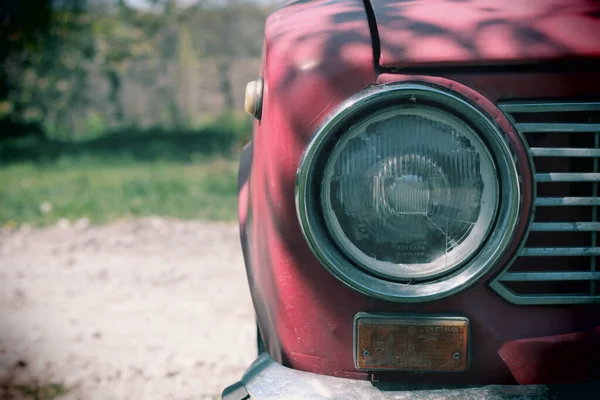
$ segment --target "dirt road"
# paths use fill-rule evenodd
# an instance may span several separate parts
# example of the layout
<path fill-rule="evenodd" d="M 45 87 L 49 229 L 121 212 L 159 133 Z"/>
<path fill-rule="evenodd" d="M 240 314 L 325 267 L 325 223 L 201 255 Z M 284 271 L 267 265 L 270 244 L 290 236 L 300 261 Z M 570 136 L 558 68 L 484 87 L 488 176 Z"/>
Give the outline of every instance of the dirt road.
<path fill-rule="evenodd" d="M 154 218 L 121 222 L 105 226 L 88 227 L 86 221 L 39 230 L 22 229 L 0 232 L 0 383 L 0 398 L 19 398 L 37 382 L 42 386 L 54 383 L 68 391 L 58 399 L 218 399 L 223 387 L 239 378 L 256 354 L 254 316 L 249 296 L 236 226 L 232 224 L 185 222 Z"/>

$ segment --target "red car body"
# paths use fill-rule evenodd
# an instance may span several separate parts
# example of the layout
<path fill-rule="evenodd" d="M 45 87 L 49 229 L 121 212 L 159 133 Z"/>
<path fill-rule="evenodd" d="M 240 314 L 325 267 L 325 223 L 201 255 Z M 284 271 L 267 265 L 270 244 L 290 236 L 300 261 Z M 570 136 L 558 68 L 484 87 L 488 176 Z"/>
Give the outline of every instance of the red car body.
<path fill-rule="evenodd" d="M 240 169 L 239 214 L 242 241 L 249 282 L 260 331 L 268 353 L 275 362 L 295 370 L 351 379 L 451 387 L 457 385 L 519 385 L 600 382 L 600 291 L 592 292 L 582 304 L 519 304 L 503 297 L 489 285 L 510 263 L 527 235 L 535 201 L 535 182 L 524 182 L 521 221 L 509 253 L 480 280 L 457 293 L 435 301 L 403 303 L 375 299 L 343 284 L 325 269 L 304 240 L 295 205 L 295 184 L 297 171 L 308 142 L 321 122 L 346 99 L 368 87 L 406 81 L 430 82 L 463 93 L 490 113 L 508 133 L 514 132 L 514 121 L 496 106 L 504 102 L 529 100 L 541 101 L 600 100 L 600 2 L 589 0 L 383 0 L 299 1 L 284 2 L 267 20 L 261 77 L 264 83 L 260 118 L 255 121 L 253 140 L 243 153 Z M 359 312 L 385 313 L 456 314 L 467 316 L 471 325 L 471 362 L 469 370 L 459 373 L 368 372 L 356 370 L 353 352 L 353 318 Z M 557 212 L 537 207 L 537 219 L 552 222 Z M 515 147 L 523 169 L 529 170 L 527 149 Z M 565 214 L 578 212 L 577 208 L 563 207 L 558 212 Z M 517 258 L 514 264 L 527 266 L 528 259 Z M 536 170 L 544 172 L 544 160 L 535 165 Z M 539 240 L 533 234 L 528 241 Z"/>

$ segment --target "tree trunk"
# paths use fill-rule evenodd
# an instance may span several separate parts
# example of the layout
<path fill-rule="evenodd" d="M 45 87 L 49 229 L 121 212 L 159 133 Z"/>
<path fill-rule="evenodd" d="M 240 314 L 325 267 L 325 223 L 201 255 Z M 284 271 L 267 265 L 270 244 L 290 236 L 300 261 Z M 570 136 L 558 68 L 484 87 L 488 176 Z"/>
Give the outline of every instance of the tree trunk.
<path fill-rule="evenodd" d="M 230 111 L 234 110 L 235 104 L 234 96 L 232 90 L 230 76 L 230 59 L 223 59 L 219 64 L 220 89 L 224 100 L 226 111 Z"/>
<path fill-rule="evenodd" d="M 113 106 L 115 111 L 114 113 L 115 119 L 118 125 L 122 125 L 124 121 L 124 114 L 123 105 L 121 97 L 121 92 L 122 84 L 121 77 L 119 73 L 113 69 L 111 69 L 106 72 L 110 87 L 109 94 L 109 100 Z"/>

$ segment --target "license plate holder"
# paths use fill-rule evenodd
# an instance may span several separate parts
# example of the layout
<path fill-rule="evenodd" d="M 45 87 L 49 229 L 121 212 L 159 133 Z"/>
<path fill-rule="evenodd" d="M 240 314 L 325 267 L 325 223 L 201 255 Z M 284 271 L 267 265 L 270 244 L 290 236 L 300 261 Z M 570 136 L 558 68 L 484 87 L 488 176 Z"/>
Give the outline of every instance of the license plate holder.
<path fill-rule="evenodd" d="M 358 313 L 354 320 L 354 359 L 356 368 L 360 370 L 379 371 L 459 372 L 467 370 L 470 362 L 469 346 L 470 332 L 469 320 L 465 317 L 459 316 L 404 315 Z"/>

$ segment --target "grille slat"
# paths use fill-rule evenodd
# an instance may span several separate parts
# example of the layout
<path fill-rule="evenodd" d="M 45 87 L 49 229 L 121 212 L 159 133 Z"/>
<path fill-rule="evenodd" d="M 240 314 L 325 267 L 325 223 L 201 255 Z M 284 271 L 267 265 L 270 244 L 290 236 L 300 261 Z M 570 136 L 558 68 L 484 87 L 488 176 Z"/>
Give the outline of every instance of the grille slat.
<path fill-rule="evenodd" d="M 555 232 L 562 231 L 600 231 L 600 222 L 578 222 L 556 223 L 532 223 L 530 227 L 530 231 L 551 231 Z"/>
<path fill-rule="evenodd" d="M 600 124 L 586 124 L 576 123 L 572 124 L 552 123 L 516 123 L 516 129 L 522 133 L 594 133 L 600 130 Z"/>
<path fill-rule="evenodd" d="M 512 102 L 499 105 L 526 140 L 529 146 L 528 150 L 534 161 L 537 193 L 534 203 L 537 208 L 527 241 L 519 251 L 515 261 L 491 282 L 492 289 L 514 304 L 579 304 L 600 303 L 600 272 L 597 267 L 596 258 L 600 256 L 600 244 L 597 239 L 600 231 L 600 222 L 598 217 L 600 170 L 600 102 Z"/>
<path fill-rule="evenodd" d="M 527 247 L 521 249 L 518 254 L 521 256 L 537 257 L 558 256 L 585 256 L 600 255 L 600 247 L 580 247 L 576 248 L 564 247 L 547 247 L 543 248 L 533 247 Z"/>
<path fill-rule="evenodd" d="M 594 197 L 562 197 L 558 198 L 552 197 L 538 197 L 535 201 L 535 206 L 595 206 L 600 205 L 600 198 Z"/>
<path fill-rule="evenodd" d="M 565 301 L 565 296 L 561 295 L 554 295 L 550 294 L 546 295 L 538 295 L 534 294 L 526 296 L 520 296 L 516 299 L 514 292 L 501 285 L 494 288 L 500 295 L 516 304 L 523 305 L 543 305 L 568 304 L 574 305 L 577 304 L 585 304 L 600 303 L 600 299 L 598 296 L 586 295 L 570 295 L 568 298 L 568 302 Z"/>
<path fill-rule="evenodd" d="M 535 177 L 537 182 L 597 182 L 600 178 L 600 173 L 538 173 Z"/>
<path fill-rule="evenodd" d="M 513 272 L 511 273 L 506 273 L 499 279 L 504 282 L 515 282 L 538 281 L 577 281 L 600 280 L 600 272 L 554 272 L 534 273 L 536 272 L 526 273 Z"/>
<path fill-rule="evenodd" d="M 547 103 L 525 102 L 512 102 L 500 105 L 500 107 L 504 112 L 513 114 L 516 113 L 542 113 L 565 112 L 592 111 L 600 111 L 600 102 L 559 102 Z"/>
<path fill-rule="evenodd" d="M 536 157 L 600 157 L 600 149 L 595 149 L 591 148 L 587 149 L 581 148 L 536 148 L 538 147 L 530 149 L 531 154 Z"/>

